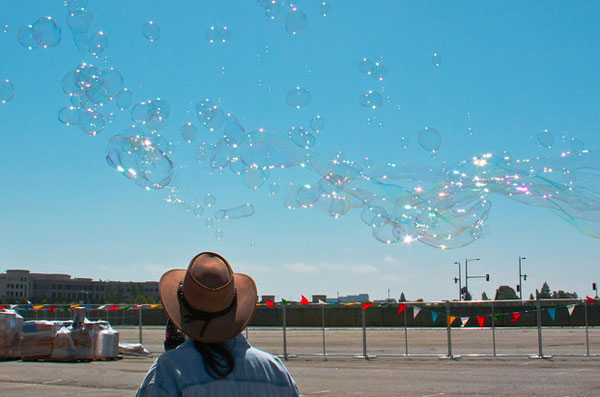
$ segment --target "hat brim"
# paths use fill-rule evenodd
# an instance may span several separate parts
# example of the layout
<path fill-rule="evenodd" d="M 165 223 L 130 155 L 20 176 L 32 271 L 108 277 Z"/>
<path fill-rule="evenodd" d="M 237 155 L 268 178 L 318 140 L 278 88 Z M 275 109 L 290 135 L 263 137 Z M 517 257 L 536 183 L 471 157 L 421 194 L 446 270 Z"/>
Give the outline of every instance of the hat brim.
<path fill-rule="evenodd" d="M 249 323 L 256 309 L 257 289 L 255 282 L 250 276 L 240 273 L 233 273 L 233 281 L 237 294 L 237 303 L 231 311 L 220 317 L 212 319 L 206 327 L 203 335 L 200 333 L 206 321 L 200 320 L 189 322 L 182 321 L 186 312 L 185 308 L 181 307 L 177 294 L 178 286 L 184 279 L 187 270 L 181 269 L 174 269 L 164 273 L 159 282 L 159 293 L 165 312 L 175 326 L 180 329 L 191 338 L 202 343 L 217 343 L 231 339 L 241 332 Z"/>

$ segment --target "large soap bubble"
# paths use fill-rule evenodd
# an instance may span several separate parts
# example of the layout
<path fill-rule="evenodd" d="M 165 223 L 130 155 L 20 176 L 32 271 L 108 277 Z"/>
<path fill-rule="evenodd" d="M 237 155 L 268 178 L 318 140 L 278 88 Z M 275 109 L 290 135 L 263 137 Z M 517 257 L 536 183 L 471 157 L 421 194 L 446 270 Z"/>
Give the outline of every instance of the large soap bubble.
<path fill-rule="evenodd" d="M 93 14 L 84 8 L 77 8 L 70 10 L 67 14 L 67 24 L 72 31 L 78 33 L 87 33 L 93 21 Z"/>
<path fill-rule="evenodd" d="M 151 42 L 157 41 L 159 39 L 161 34 L 161 30 L 158 24 L 157 24 L 153 21 L 149 21 L 142 25 L 142 32 L 145 38 Z"/>
<path fill-rule="evenodd" d="M 103 130 L 105 126 L 105 122 L 104 118 L 102 114 L 94 110 L 90 109 L 85 109 L 87 110 L 81 112 L 79 117 L 78 124 L 82 131 L 83 131 L 89 135 L 94 136 Z"/>
<path fill-rule="evenodd" d="M 15 94 L 15 89 L 14 85 L 10 80 L 6 79 L 4 80 L 0 80 L 0 103 L 4 104 L 13 99 Z"/>
<path fill-rule="evenodd" d="M 61 41 L 62 37 L 61 29 L 54 20 L 50 17 L 41 17 L 32 25 L 33 29 L 33 36 L 39 46 L 43 48 L 54 47 L 58 46 Z"/>
<path fill-rule="evenodd" d="M 287 99 L 287 104 L 292 107 L 299 108 L 308 106 L 311 100 L 311 95 L 309 91 L 300 87 L 296 87 L 288 91 L 286 99 Z"/>
<path fill-rule="evenodd" d="M 209 99 L 204 99 L 197 103 L 195 108 L 196 112 L 196 116 L 199 122 L 211 131 L 213 131 L 223 126 L 226 120 L 225 114 L 221 108 L 215 103 Z"/>
<path fill-rule="evenodd" d="M 307 24 L 307 18 L 304 12 L 294 7 L 290 11 L 286 16 L 285 21 L 285 27 L 288 32 L 294 35 L 301 31 L 305 29 Z"/>
<path fill-rule="evenodd" d="M 370 90 L 365 93 L 359 97 L 359 101 L 362 106 L 374 109 L 380 106 L 382 102 L 382 95 L 375 91 Z"/>
<path fill-rule="evenodd" d="M 90 36 L 88 43 L 88 50 L 93 56 L 98 56 L 104 53 L 107 48 L 109 43 L 107 35 L 103 31 L 99 31 Z"/>
<path fill-rule="evenodd" d="M 421 147 L 427 151 L 434 153 L 438 151 L 442 143 L 440 134 L 434 129 L 430 127 L 426 127 L 419 132 L 418 138 L 418 142 Z"/>
<path fill-rule="evenodd" d="M 17 35 L 17 39 L 20 44 L 24 47 L 29 50 L 36 48 L 38 48 L 39 44 L 35 38 L 35 31 L 32 25 L 24 25 L 19 28 Z"/>
<path fill-rule="evenodd" d="M 551 148 L 554 143 L 554 136 L 552 132 L 547 129 L 543 129 L 545 130 L 539 132 L 536 137 L 538 145 L 543 147 L 550 148 Z"/>
<path fill-rule="evenodd" d="M 171 181 L 173 174 L 173 164 L 167 153 L 167 149 L 168 143 L 158 136 L 144 133 L 139 127 L 132 127 L 123 134 L 116 135 L 111 138 L 107 147 L 106 155 L 106 159 L 109 165 L 140 186 L 147 190 L 157 190 L 168 186 Z"/>

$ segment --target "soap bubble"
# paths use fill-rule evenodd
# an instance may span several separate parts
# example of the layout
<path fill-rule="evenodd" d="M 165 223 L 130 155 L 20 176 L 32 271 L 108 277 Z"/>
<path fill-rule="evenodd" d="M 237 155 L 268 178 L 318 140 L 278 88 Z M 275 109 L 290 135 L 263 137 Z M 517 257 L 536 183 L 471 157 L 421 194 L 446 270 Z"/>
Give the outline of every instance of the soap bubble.
<path fill-rule="evenodd" d="M 218 36 L 216 28 L 213 26 L 211 26 L 206 32 L 206 37 L 210 44 L 217 42 Z"/>
<path fill-rule="evenodd" d="M 269 196 L 272 196 L 276 195 L 280 188 L 278 183 L 273 181 L 269 187 Z"/>
<path fill-rule="evenodd" d="M 120 71 L 113 67 L 109 67 L 101 72 L 99 79 L 105 81 L 108 85 L 108 92 L 111 98 L 116 97 L 124 87 L 124 79 Z"/>
<path fill-rule="evenodd" d="M 104 118 L 102 114 L 94 110 L 90 109 L 85 109 L 87 110 L 81 112 L 79 117 L 78 124 L 81 129 L 89 135 L 94 136 L 103 130 L 105 126 Z"/>
<path fill-rule="evenodd" d="M 211 228 L 213 226 L 213 222 L 212 218 L 208 217 L 207 219 L 206 217 L 205 224 L 207 228 Z"/>
<path fill-rule="evenodd" d="M 59 121 L 67 126 L 78 125 L 79 121 L 80 113 L 81 113 L 79 107 L 70 106 L 68 107 L 64 107 L 60 109 L 58 113 L 58 117 Z"/>
<path fill-rule="evenodd" d="M 314 146 L 316 140 L 313 135 L 306 131 L 301 127 L 297 128 L 293 126 L 288 132 L 289 138 L 298 146 L 305 149 L 308 149 Z"/>
<path fill-rule="evenodd" d="M 328 15 L 330 10 L 329 6 L 326 2 L 322 2 L 319 8 L 320 12 L 322 16 L 326 16 Z"/>
<path fill-rule="evenodd" d="M 204 204 L 208 207 L 209 207 L 213 206 L 216 202 L 216 198 L 210 193 L 206 193 L 204 196 Z"/>
<path fill-rule="evenodd" d="M 410 144 L 410 140 L 407 137 L 403 136 L 400 139 L 400 144 L 401 148 L 406 149 L 408 148 Z"/>
<path fill-rule="evenodd" d="M 375 91 L 370 90 L 365 93 L 359 97 L 360 104 L 365 107 L 375 109 L 381 105 L 382 101 L 382 95 Z"/>
<path fill-rule="evenodd" d="M 585 149 L 585 145 L 583 141 L 577 138 L 571 138 L 571 150 L 576 153 L 578 153 L 584 150 Z"/>
<path fill-rule="evenodd" d="M 21 26 L 17 33 L 17 39 L 20 44 L 27 49 L 31 50 L 38 47 L 39 45 L 35 38 L 35 31 L 32 25 L 25 25 Z"/>
<path fill-rule="evenodd" d="M 196 116 L 199 122 L 211 131 L 213 131 L 219 128 L 224 124 L 226 119 L 224 113 L 217 104 L 209 99 L 204 99 L 197 103 L 195 108 L 196 112 Z"/>
<path fill-rule="evenodd" d="M 246 132 L 244 128 L 237 118 L 231 114 L 227 114 L 225 120 L 223 129 L 224 135 L 235 140 L 236 143 L 240 142 L 244 139 Z"/>
<path fill-rule="evenodd" d="M 173 178 L 173 163 L 164 149 L 168 143 L 162 138 L 156 135 L 150 135 L 143 133 L 139 127 L 131 127 L 123 134 L 116 135 L 111 138 L 107 147 L 106 155 L 106 159 L 110 166 L 114 168 L 122 174 L 146 190 L 158 190 L 167 187 Z"/>
<path fill-rule="evenodd" d="M 367 58 L 363 58 L 359 61 L 358 66 L 358 70 L 362 73 L 369 75 L 371 75 L 373 71 L 375 64 Z"/>
<path fill-rule="evenodd" d="M 41 17 L 32 25 L 33 31 L 33 37 L 39 46 L 45 48 L 58 46 L 61 41 L 62 37 L 61 29 L 51 17 Z"/>
<path fill-rule="evenodd" d="M 145 38 L 151 42 L 158 41 L 156 40 L 160 39 L 161 31 L 160 26 L 153 21 L 149 21 L 142 25 L 142 32 Z"/>
<path fill-rule="evenodd" d="M 222 239 L 224 235 L 224 232 L 220 228 L 216 230 L 215 234 L 215 238 L 218 239 Z"/>
<path fill-rule="evenodd" d="M 185 141 L 189 143 L 193 142 L 196 138 L 198 133 L 198 129 L 195 125 L 190 122 L 188 122 L 183 125 L 181 129 L 181 136 Z"/>
<path fill-rule="evenodd" d="M 93 21 L 93 14 L 86 9 L 82 8 L 71 9 L 67 14 L 67 24 L 73 32 L 82 33 L 86 33 L 89 29 Z"/>
<path fill-rule="evenodd" d="M 216 42 L 220 42 L 224 43 L 228 41 L 231 37 L 231 33 L 230 29 L 226 26 L 220 27 L 211 26 L 206 32 L 206 36 L 208 41 L 212 44 Z"/>
<path fill-rule="evenodd" d="M 285 21 L 285 25 L 286 31 L 294 35 L 303 30 L 304 30 L 307 24 L 307 18 L 304 12 L 294 7 L 286 16 Z"/>
<path fill-rule="evenodd" d="M 389 72 L 388 68 L 380 62 L 376 62 L 373 66 L 371 73 L 369 73 L 373 78 L 377 80 L 382 81 L 386 78 Z"/>
<path fill-rule="evenodd" d="M 318 115 L 311 119 L 310 126 L 313 131 L 317 133 L 321 132 L 323 129 L 325 125 L 325 120 L 322 116 Z"/>
<path fill-rule="evenodd" d="M 217 39 L 223 43 L 227 42 L 231 37 L 231 31 L 227 26 L 223 26 L 222 28 L 217 31 Z"/>
<path fill-rule="evenodd" d="M 116 100 L 117 107 L 122 111 L 126 110 L 131 104 L 133 100 L 133 96 L 132 92 L 128 89 L 127 88 L 123 88 L 117 95 Z"/>
<path fill-rule="evenodd" d="M 4 104 L 13 99 L 15 94 L 15 89 L 14 85 L 10 80 L 6 79 L 2 80 L 0 80 L 0 104 Z"/>
<path fill-rule="evenodd" d="M 265 173 L 263 169 L 256 167 L 249 167 L 246 171 L 242 176 L 242 180 L 247 187 L 251 189 L 256 190 L 263 186 L 266 179 Z"/>
<path fill-rule="evenodd" d="M 265 10 L 265 14 L 268 18 L 272 20 L 276 18 L 280 15 L 281 9 L 281 8 L 278 1 L 276 0 L 272 0 L 267 2 L 267 4 L 264 8 Z"/>
<path fill-rule="evenodd" d="M 88 50 L 92 55 L 97 56 L 101 55 L 107 49 L 108 45 L 108 38 L 106 34 L 102 31 L 98 31 L 91 36 L 88 41 Z"/>
<path fill-rule="evenodd" d="M 303 88 L 299 87 L 295 87 L 287 93 L 287 104 L 292 107 L 299 108 L 308 106 L 311 100 L 311 95 L 309 91 Z"/>
<path fill-rule="evenodd" d="M 424 129 L 419 132 L 418 142 L 421 147 L 427 151 L 434 153 L 438 151 L 441 145 L 441 137 L 439 133 L 434 129 L 429 127 L 425 127 Z"/>
<path fill-rule="evenodd" d="M 434 53 L 432 56 L 432 62 L 435 67 L 439 67 L 441 64 L 441 57 L 438 53 Z"/>
<path fill-rule="evenodd" d="M 203 206 L 199 204 L 195 204 L 192 209 L 192 211 L 196 217 L 200 217 L 202 216 L 204 212 L 204 208 Z"/>
<path fill-rule="evenodd" d="M 549 148 L 551 148 L 554 143 L 554 136 L 552 132 L 547 129 L 543 129 L 545 130 L 539 132 L 536 137 L 537 137 L 537 140 L 538 146 Z"/>
<path fill-rule="evenodd" d="M 297 203 L 300 207 L 305 208 L 312 207 L 320 197 L 320 194 L 317 189 L 314 188 L 310 185 L 303 185 L 298 188 L 296 192 L 295 197 Z"/>
<path fill-rule="evenodd" d="M 249 203 L 246 203 L 239 206 L 227 209 L 223 209 L 218 211 L 219 217 L 215 216 L 216 219 L 237 219 L 251 216 L 255 213 L 255 209 L 253 205 Z"/>

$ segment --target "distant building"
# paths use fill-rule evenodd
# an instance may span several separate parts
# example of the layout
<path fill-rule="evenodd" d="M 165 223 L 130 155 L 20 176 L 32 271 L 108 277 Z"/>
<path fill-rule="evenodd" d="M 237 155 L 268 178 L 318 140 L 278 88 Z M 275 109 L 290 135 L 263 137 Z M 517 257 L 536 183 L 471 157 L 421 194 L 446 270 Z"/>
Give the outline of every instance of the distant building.
<path fill-rule="evenodd" d="M 324 294 L 315 294 L 313 295 L 312 296 L 312 303 L 319 303 L 319 301 L 327 302 L 327 296 Z"/>
<path fill-rule="evenodd" d="M 369 295 L 365 293 L 362 293 L 357 295 L 339 296 L 336 298 L 327 298 L 326 301 L 328 303 L 339 303 L 343 304 L 345 303 L 360 302 L 369 301 Z"/>
<path fill-rule="evenodd" d="M 74 278 L 67 274 L 56 274 L 32 273 L 28 270 L 10 269 L 4 273 L 0 273 L 0 298 L 4 302 L 13 302 L 18 303 L 25 300 L 36 303 L 44 301 L 51 303 L 74 303 L 122 303 L 141 295 L 159 301 L 158 285 L 157 281 L 133 282 L 92 280 L 91 278 Z"/>
<path fill-rule="evenodd" d="M 261 295 L 261 298 L 260 303 L 266 303 L 267 299 L 268 300 L 272 302 L 275 302 L 275 295 Z"/>

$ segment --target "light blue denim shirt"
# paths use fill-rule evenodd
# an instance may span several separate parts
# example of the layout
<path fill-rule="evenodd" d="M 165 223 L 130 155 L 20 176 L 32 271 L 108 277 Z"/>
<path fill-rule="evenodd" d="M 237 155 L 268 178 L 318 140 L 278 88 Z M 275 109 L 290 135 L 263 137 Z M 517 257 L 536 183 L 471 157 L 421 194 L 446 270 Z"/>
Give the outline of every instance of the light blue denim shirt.
<path fill-rule="evenodd" d="M 294 397 L 300 395 L 295 382 L 281 361 L 275 356 L 250 346 L 243 335 L 241 334 L 226 342 L 231 350 L 235 360 L 233 372 L 223 379 L 216 379 L 210 376 L 205 369 L 201 354 L 195 348 L 192 340 L 188 340 L 176 349 L 166 352 L 156 359 L 137 392 L 136 396 L 140 397 L 169 396 L 228 396 Z"/>

